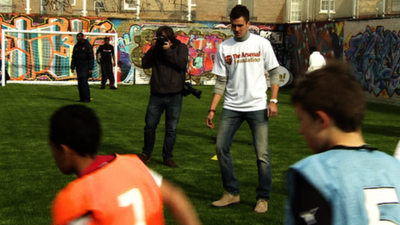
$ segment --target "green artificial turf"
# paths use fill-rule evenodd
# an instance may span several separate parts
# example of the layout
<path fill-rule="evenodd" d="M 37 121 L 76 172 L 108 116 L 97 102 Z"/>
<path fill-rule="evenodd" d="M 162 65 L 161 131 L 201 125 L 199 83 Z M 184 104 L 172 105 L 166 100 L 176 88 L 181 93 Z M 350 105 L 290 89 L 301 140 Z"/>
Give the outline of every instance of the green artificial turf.
<path fill-rule="evenodd" d="M 147 165 L 183 189 L 192 201 L 201 219 L 204 224 L 282 224 L 284 216 L 284 204 L 286 196 L 285 179 L 285 172 L 290 165 L 311 154 L 298 132 L 298 122 L 289 101 L 292 88 L 281 88 L 279 96 L 279 117 L 270 118 L 269 129 L 269 138 L 273 177 L 273 188 L 268 212 L 264 214 L 257 214 L 253 212 L 256 201 L 257 174 L 256 159 L 253 147 L 249 144 L 253 140 L 247 123 L 243 123 L 236 135 L 231 148 L 236 173 L 241 190 L 241 204 L 220 208 L 210 207 L 211 202 L 219 199 L 223 193 L 221 178 L 218 163 L 210 159 L 215 155 L 215 143 L 216 129 L 212 130 L 206 127 L 206 119 L 213 92 L 213 86 L 195 86 L 204 92 L 200 100 L 192 96 L 185 97 L 177 133 L 177 138 L 174 149 L 174 159 L 180 168 L 169 168 L 163 165 L 161 153 L 164 133 L 164 116 L 157 129 L 157 139 L 151 162 Z M 49 119 L 53 112 L 61 106 L 69 104 L 78 104 L 78 91 L 76 86 L 56 86 L 9 84 L 0 88 L 0 200 L 0 224 L 35 224 L 49 224 L 51 220 L 50 215 L 50 204 L 57 192 L 75 177 L 61 174 L 53 161 L 47 142 Z M 148 85 L 119 85 L 118 90 L 100 89 L 98 84 L 90 87 L 93 101 L 87 105 L 95 110 L 101 121 L 103 132 L 102 144 L 99 151 L 102 154 L 119 153 L 123 154 L 127 153 L 140 154 L 143 143 L 144 118 L 150 90 Z M 400 107 L 377 104 L 368 104 L 368 109 L 363 127 L 366 142 L 392 155 L 400 136 L 400 118 L 398 114 Z M 222 101 L 218 107 L 214 121 L 217 127 L 222 107 Z M 176 224 L 170 213 L 166 212 L 166 224 Z"/>

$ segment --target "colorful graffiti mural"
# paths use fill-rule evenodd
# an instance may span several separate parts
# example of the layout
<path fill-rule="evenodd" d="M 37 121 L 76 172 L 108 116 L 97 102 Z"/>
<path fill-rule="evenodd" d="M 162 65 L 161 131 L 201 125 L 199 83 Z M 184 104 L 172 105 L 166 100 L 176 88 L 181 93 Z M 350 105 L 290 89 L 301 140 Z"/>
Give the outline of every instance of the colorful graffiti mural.
<path fill-rule="evenodd" d="M 232 36 L 230 25 L 224 24 L 208 24 L 205 28 L 203 23 L 188 27 L 186 24 L 168 24 L 173 27 L 178 39 L 183 43 L 187 45 L 189 50 L 188 78 L 190 75 L 195 83 L 199 83 L 202 78 L 211 79 L 215 76 L 211 72 L 213 65 L 216 52 L 220 43 L 226 39 Z M 125 33 L 120 40 L 119 51 L 130 56 L 132 64 L 129 71 L 122 69 L 122 74 L 121 79 L 125 78 L 123 82 L 134 82 L 135 74 L 139 71 L 140 75 L 140 79 L 144 80 L 145 82 L 149 80 L 151 75 L 151 70 L 143 70 L 141 66 L 141 59 L 150 47 L 150 42 L 155 35 L 156 30 L 161 24 L 137 24 L 131 25 L 129 33 Z M 275 43 L 277 39 L 283 37 L 283 32 L 278 32 L 278 30 L 283 30 L 283 26 L 271 25 L 272 26 L 262 25 L 251 25 L 250 32 L 257 34 L 264 32 L 268 32 L 272 30 L 276 30 L 275 35 L 265 35 L 264 37 L 274 42 L 273 45 L 279 53 L 276 54 L 282 57 L 283 49 L 282 43 Z M 130 66 L 125 62 L 123 67 L 127 69 Z"/>
<path fill-rule="evenodd" d="M 178 39 L 183 43 L 187 45 L 189 49 L 189 57 L 190 59 L 188 67 L 188 73 L 192 76 L 199 76 L 201 75 L 209 77 L 214 75 L 210 74 L 213 67 L 216 52 L 220 43 L 226 39 L 226 35 L 220 32 L 211 33 L 203 35 L 195 35 L 199 31 L 193 30 L 186 34 L 183 32 L 178 34 Z"/>
<path fill-rule="evenodd" d="M 218 30 L 214 30 L 207 28 L 192 28 L 175 24 L 169 26 L 173 27 L 177 37 L 182 43 L 188 46 L 189 52 L 189 62 L 187 74 L 191 76 L 195 83 L 198 83 L 202 77 L 212 78 L 214 76 L 209 72 L 211 72 L 214 60 L 214 56 L 217 50 L 219 44 L 230 36 L 228 28 L 225 32 Z M 129 30 L 130 32 L 123 35 L 124 38 L 120 38 L 120 43 L 118 47 L 120 53 L 129 56 L 130 62 L 126 59 L 120 63 L 124 64 L 121 69 L 123 82 L 134 82 L 135 76 L 138 72 L 140 76 L 135 78 L 145 80 L 145 82 L 149 80 L 151 76 L 151 70 L 142 70 L 141 61 L 145 53 L 149 50 L 151 45 L 150 43 L 155 34 L 156 29 L 161 25 L 157 24 L 133 24 Z"/>
<path fill-rule="evenodd" d="M 5 55 L 6 67 L 10 75 L 11 80 L 48 81 L 59 81 L 72 80 L 76 79 L 76 74 L 72 74 L 70 70 L 70 57 L 72 53 L 72 49 L 76 42 L 76 35 L 56 34 L 59 32 L 69 31 L 78 32 L 82 31 L 100 33 L 114 33 L 113 25 L 108 21 L 92 22 L 85 19 L 50 18 L 46 18 L 43 23 L 36 23 L 29 17 L 21 15 L 14 17 L 8 21 L 4 21 L 4 17 L 0 17 L 2 26 L 1 30 L 47 31 L 52 33 L 47 34 L 29 33 L 15 33 L 7 32 L 3 38 L 5 39 Z M 103 43 L 103 37 L 93 36 L 88 35 L 87 39 L 94 47 L 95 52 L 97 47 Z M 95 63 L 93 78 L 95 80 L 100 80 L 100 70 Z"/>
<path fill-rule="evenodd" d="M 179 40 L 184 44 L 188 46 L 189 52 L 189 57 L 188 74 L 195 80 L 199 80 L 199 76 L 205 76 L 209 78 L 214 77 L 210 73 L 213 67 L 214 60 L 219 44 L 229 36 L 219 31 L 210 32 L 204 32 L 204 33 L 197 29 L 193 29 L 187 33 L 184 31 L 176 31 L 176 35 L 178 40 Z M 151 29 L 147 29 L 142 31 L 140 35 L 135 37 L 135 41 L 138 46 L 132 50 L 131 59 L 135 66 L 141 68 L 141 60 L 145 53 L 149 50 L 150 46 L 150 42 L 147 40 L 151 40 L 154 36 L 155 30 Z M 150 76 L 151 74 L 149 70 L 145 70 L 146 75 Z"/>
<path fill-rule="evenodd" d="M 400 58 L 400 31 L 398 32 L 386 30 L 381 26 L 375 27 L 377 28 L 367 26 L 364 33 L 360 33 L 356 35 L 349 35 L 349 37 L 346 41 L 344 46 L 346 60 L 351 64 L 353 72 L 366 90 L 376 96 L 391 97 L 395 94 L 400 95 L 400 80 L 399 76 Z"/>
<path fill-rule="evenodd" d="M 285 59 L 285 67 L 291 71 L 295 79 L 303 76 L 308 67 L 309 49 L 310 46 L 316 46 L 323 55 L 328 58 L 343 58 L 343 48 L 344 22 L 324 22 L 322 23 L 311 23 L 294 25 L 290 25 L 287 29 L 287 33 L 285 39 L 286 40 L 285 45 L 286 50 Z"/>
<path fill-rule="evenodd" d="M 118 40 L 110 40 L 118 48 L 118 82 L 131 83 L 148 83 L 151 76 L 151 70 L 144 70 L 141 66 L 141 59 L 148 50 L 156 30 L 159 26 L 166 25 L 173 27 L 178 39 L 189 47 L 189 62 L 187 74 L 189 80 L 189 74 L 196 85 L 202 79 L 213 80 L 215 75 L 211 74 L 216 52 L 220 43 L 233 35 L 229 24 L 207 22 L 201 23 L 161 23 L 144 21 L 140 23 L 130 20 L 100 18 L 95 20 L 80 18 L 48 17 L 31 17 L 20 15 L 7 19 L 0 15 L 1 30 L 49 31 L 54 33 L 43 35 L 32 33 L 15 33 L 7 32 L 5 37 L 6 47 L 4 57 L 7 69 L 11 76 L 11 80 L 28 81 L 62 81 L 75 80 L 77 75 L 70 73 L 70 59 L 73 47 L 76 42 L 76 37 L 72 35 L 57 34 L 57 32 L 80 31 L 96 33 L 118 33 Z M 283 37 L 283 25 L 272 25 L 258 24 L 250 26 L 250 32 L 270 39 L 278 59 L 282 64 L 284 49 L 282 41 Z M 94 52 L 102 43 L 102 37 L 87 35 L 87 39 L 94 47 Z M 96 64 L 93 73 L 93 80 L 100 80 L 100 70 Z"/>

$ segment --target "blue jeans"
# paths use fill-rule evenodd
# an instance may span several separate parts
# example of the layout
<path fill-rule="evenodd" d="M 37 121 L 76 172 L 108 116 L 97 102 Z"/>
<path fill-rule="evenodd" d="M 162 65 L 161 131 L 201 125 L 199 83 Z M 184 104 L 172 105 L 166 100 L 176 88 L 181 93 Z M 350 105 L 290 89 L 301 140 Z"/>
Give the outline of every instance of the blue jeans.
<path fill-rule="evenodd" d="M 239 128 L 243 121 L 247 121 L 252 133 L 255 152 L 257 157 L 258 179 L 259 184 L 256 190 L 257 194 L 258 194 L 257 199 L 265 199 L 267 202 L 270 198 L 270 193 L 272 186 L 272 178 L 270 158 L 268 143 L 268 122 L 267 109 L 258 111 L 246 112 L 241 112 L 223 109 L 218 128 L 216 146 L 216 154 L 217 154 L 221 172 L 224 189 L 229 193 L 235 195 L 239 195 L 240 191 L 237 179 L 234 173 L 234 167 L 230 151 L 230 147 L 236 132 Z"/>
<path fill-rule="evenodd" d="M 176 139 L 176 132 L 182 106 L 182 96 L 179 92 L 178 94 L 167 95 L 163 95 L 151 94 L 150 97 L 146 113 L 145 122 L 146 124 L 144 128 L 144 141 L 143 154 L 150 157 L 153 151 L 156 138 L 156 129 L 160 121 L 161 116 L 165 110 L 165 134 L 162 155 L 164 160 L 170 159 L 173 157 L 172 153 L 174 144 Z"/>

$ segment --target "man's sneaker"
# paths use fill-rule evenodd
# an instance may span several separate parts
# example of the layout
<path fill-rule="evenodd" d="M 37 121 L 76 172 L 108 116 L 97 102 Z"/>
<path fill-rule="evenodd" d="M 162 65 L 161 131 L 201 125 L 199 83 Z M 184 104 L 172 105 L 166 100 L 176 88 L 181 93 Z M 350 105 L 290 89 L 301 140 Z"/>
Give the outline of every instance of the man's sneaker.
<path fill-rule="evenodd" d="M 171 159 L 166 160 L 164 161 L 164 165 L 171 167 L 178 167 L 178 165 Z"/>
<path fill-rule="evenodd" d="M 103 85 L 99 88 L 101 89 L 105 89 L 105 86 Z"/>
<path fill-rule="evenodd" d="M 138 156 L 143 163 L 151 162 L 150 161 L 151 157 L 147 156 L 142 154 L 143 155 L 138 155 Z"/>
<path fill-rule="evenodd" d="M 256 207 L 254 209 L 255 212 L 259 213 L 263 213 L 267 212 L 268 208 L 268 202 L 266 200 L 262 199 L 258 199 L 256 205 Z"/>
<path fill-rule="evenodd" d="M 111 86 L 110 89 L 112 89 L 116 90 L 117 88 L 115 86 Z"/>
<path fill-rule="evenodd" d="M 240 195 L 235 196 L 227 192 L 225 192 L 220 200 L 212 202 L 212 206 L 218 207 L 222 207 L 227 206 L 233 204 L 238 204 L 240 201 Z"/>

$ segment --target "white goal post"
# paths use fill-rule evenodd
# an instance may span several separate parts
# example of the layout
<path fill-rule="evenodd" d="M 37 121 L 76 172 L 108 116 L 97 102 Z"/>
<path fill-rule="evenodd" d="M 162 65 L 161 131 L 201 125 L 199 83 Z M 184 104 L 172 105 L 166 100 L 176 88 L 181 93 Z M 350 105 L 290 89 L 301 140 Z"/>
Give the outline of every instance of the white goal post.
<path fill-rule="evenodd" d="M 1 85 L 5 86 L 5 70 L 7 69 L 11 78 L 10 83 L 41 84 L 70 85 L 75 85 L 77 79 L 76 74 L 71 74 L 70 66 L 73 48 L 76 43 L 76 35 L 80 32 L 67 32 L 51 31 L 31 30 L 20 30 L 2 29 L 1 50 Z M 96 63 L 96 51 L 100 45 L 104 44 L 104 37 L 110 37 L 110 42 L 114 47 L 114 58 L 115 66 L 113 71 L 115 80 L 115 86 L 117 82 L 118 37 L 117 33 L 104 33 L 82 32 L 87 40 L 92 44 L 95 58 L 94 62 L 93 77 L 91 80 L 98 80 L 94 82 L 90 81 L 89 83 L 99 84 L 101 79 L 101 70 L 100 65 Z"/>

